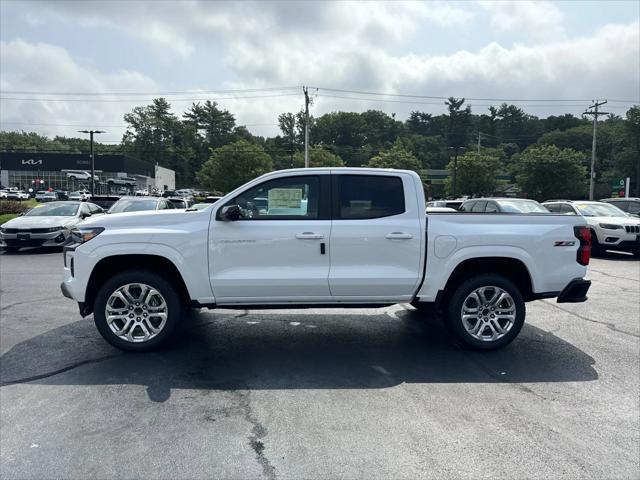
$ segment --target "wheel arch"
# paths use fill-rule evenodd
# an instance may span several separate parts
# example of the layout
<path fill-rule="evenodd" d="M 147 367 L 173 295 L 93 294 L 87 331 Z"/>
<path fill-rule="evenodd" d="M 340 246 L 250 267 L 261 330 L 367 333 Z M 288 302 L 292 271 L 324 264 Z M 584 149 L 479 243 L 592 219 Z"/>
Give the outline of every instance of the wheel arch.
<path fill-rule="evenodd" d="M 81 313 L 85 316 L 93 313 L 93 306 L 97 292 L 102 284 L 109 278 L 119 273 L 130 270 L 145 270 L 154 273 L 163 277 L 176 286 L 180 298 L 188 305 L 190 297 L 186 284 L 179 270 L 173 262 L 165 257 L 151 254 L 124 254 L 110 256 L 103 258 L 94 266 L 88 281 Z"/>
<path fill-rule="evenodd" d="M 523 261 L 519 259 L 511 257 L 506 257 L 494 256 L 492 257 L 483 257 L 467 259 L 459 263 L 450 275 L 442 292 L 443 301 L 447 301 L 455 287 L 467 278 L 477 275 L 490 273 L 501 275 L 513 282 L 519 289 L 525 301 L 529 301 L 535 299 L 531 274 Z"/>

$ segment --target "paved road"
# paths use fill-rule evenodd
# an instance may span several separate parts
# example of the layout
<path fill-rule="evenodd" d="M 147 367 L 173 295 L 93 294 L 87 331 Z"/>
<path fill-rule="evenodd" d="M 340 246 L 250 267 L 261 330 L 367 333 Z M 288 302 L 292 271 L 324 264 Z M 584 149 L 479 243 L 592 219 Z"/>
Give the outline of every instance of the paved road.
<path fill-rule="evenodd" d="M 90 319 L 80 320 L 75 304 L 59 295 L 61 254 L 27 252 L 15 255 L 0 255 L 0 382 L 0 478 L 98 477 L 157 478 L 524 478 L 638 478 L 640 474 L 640 262 L 619 254 L 593 261 L 589 276 L 594 282 L 588 303 L 571 305 L 540 301 L 528 305 L 528 322 L 518 340 L 502 352 L 472 353 L 455 346 L 438 322 L 422 320 L 410 307 L 348 311 L 204 311 L 183 326 L 180 339 L 170 350 L 151 354 L 124 354 L 103 343 Z"/>

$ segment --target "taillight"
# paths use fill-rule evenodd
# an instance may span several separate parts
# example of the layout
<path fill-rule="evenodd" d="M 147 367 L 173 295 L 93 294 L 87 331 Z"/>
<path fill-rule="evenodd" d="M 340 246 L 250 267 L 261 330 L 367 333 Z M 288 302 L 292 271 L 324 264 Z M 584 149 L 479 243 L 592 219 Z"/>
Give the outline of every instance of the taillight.
<path fill-rule="evenodd" d="M 591 253 L 591 231 L 589 227 L 583 226 L 575 226 L 574 231 L 575 237 L 579 239 L 580 245 L 577 251 L 577 257 L 576 259 L 578 263 L 585 266 L 589 264 Z"/>

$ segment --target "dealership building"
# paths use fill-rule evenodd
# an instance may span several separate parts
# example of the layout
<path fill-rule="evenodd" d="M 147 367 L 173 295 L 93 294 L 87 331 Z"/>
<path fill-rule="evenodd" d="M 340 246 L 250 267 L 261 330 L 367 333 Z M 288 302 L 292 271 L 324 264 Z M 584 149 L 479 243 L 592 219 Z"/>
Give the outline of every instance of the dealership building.
<path fill-rule="evenodd" d="M 35 190 L 60 189 L 72 191 L 90 188 L 91 159 L 89 154 L 63 153 L 36 153 L 0 152 L 0 184 L 4 187 L 17 187 L 23 190 Z M 94 163 L 95 187 L 97 193 L 111 193 L 138 190 L 175 190 L 175 171 L 123 155 L 96 153 Z"/>

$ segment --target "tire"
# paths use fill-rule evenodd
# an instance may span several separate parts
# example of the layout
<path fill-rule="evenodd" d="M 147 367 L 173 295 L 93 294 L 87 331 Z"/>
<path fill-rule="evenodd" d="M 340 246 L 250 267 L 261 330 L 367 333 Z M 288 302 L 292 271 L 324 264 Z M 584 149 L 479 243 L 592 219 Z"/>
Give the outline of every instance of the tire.
<path fill-rule="evenodd" d="M 121 350 L 139 352 L 154 350 L 166 344 L 171 338 L 186 309 L 176 288 L 162 276 L 146 270 L 129 270 L 111 277 L 99 290 L 94 301 L 94 319 L 97 329 L 106 341 Z M 112 313 L 121 314 L 114 316 L 108 322 L 106 312 L 108 301 Z M 126 303 L 120 298 L 139 300 Z M 121 335 L 116 334 L 113 329 L 120 330 Z M 126 328 L 127 322 L 134 325 Z M 119 291 L 123 296 L 114 295 Z M 148 289 L 143 294 L 143 287 Z"/>
<path fill-rule="evenodd" d="M 591 230 L 591 255 L 595 257 L 600 256 L 604 254 L 604 250 L 599 242 L 596 234 L 595 231 Z"/>
<path fill-rule="evenodd" d="M 448 306 L 446 322 L 449 329 L 466 347 L 478 350 L 492 350 L 503 348 L 516 338 L 523 326 L 526 312 L 523 296 L 517 287 L 509 280 L 501 275 L 493 274 L 486 274 L 473 277 L 465 281 L 452 292 Z M 487 307 L 477 309 L 478 313 L 474 315 L 474 307 L 476 303 Z M 502 301 L 491 307 L 491 301 L 496 302 L 501 296 Z M 482 302 L 480 291 L 488 302 Z M 463 306 L 468 315 L 463 319 Z M 475 297 L 481 302 L 476 302 Z M 473 334 L 474 329 L 477 333 Z M 502 297 L 503 293 L 507 295 Z"/>

